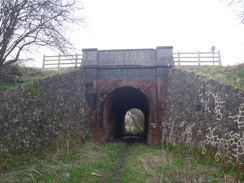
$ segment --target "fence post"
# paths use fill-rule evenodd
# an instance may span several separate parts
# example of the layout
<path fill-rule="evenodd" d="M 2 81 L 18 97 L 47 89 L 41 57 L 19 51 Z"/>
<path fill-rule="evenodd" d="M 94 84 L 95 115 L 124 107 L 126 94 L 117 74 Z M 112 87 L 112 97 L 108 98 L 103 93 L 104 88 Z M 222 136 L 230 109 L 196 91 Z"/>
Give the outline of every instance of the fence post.
<path fill-rule="evenodd" d="M 180 67 L 180 52 L 178 50 L 178 64 Z"/>
<path fill-rule="evenodd" d="M 199 51 L 197 52 L 198 56 L 198 64 L 200 67 L 200 52 Z"/>
<path fill-rule="evenodd" d="M 75 69 L 77 67 L 78 57 L 77 53 L 76 52 L 75 59 Z"/>
<path fill-rule="evenodd" d="M 221 62 L 220 50 L 219 52 L 218 50 L 218 55 L 219 63 L 220 67 L 222 65 Z"/>
<path fill-rule="evenodd" d="M 59 53 L 58 62 L 58 71 L 60 68 L 61 55 Z"/>
<path fill-rule="evenodd" d="M 45 54 L 43 57 L 43 62 L 42 69 L 46 68 L 45 67 Z"/>

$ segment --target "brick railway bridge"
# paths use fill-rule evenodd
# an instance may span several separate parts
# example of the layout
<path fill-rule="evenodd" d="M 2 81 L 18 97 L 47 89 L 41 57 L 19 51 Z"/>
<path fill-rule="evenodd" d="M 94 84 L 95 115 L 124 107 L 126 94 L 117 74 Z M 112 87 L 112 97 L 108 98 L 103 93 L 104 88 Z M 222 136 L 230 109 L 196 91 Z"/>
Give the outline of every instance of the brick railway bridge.
<path fill-rule="evenodd" d="M 81 68 L 85 71 L 87 94 L 88 103 L 91 109 L 90 119 L 93 139 L 98 142 L 106 142 L 121 138 L 125 135 L 124 118 L 127 111 L 133 108 L 139 108 L 143 113 L 145 118 L 144 131 L 144 138 L 146 143 L 150 145 L 155 145 L 161 141 L 161 125 L 164 112 L 169 68 L 173 66 L 173 58 L 172 47 L 166 46 L 162 47 L 158 47 L 155 49 L 141 49 L 111 50 L 83 49 L 83 56 Z"/>

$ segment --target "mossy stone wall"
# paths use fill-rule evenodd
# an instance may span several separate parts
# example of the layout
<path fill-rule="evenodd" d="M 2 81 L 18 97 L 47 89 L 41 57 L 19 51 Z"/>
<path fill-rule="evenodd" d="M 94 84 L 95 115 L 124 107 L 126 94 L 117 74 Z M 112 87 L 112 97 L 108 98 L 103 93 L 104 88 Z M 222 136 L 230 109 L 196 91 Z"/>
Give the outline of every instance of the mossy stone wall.
<path fill-rule="evenodd" d="M 23 87 L 0 94 L 0 154 L 16 153 L 28 151 L 40 150 L 49 144 L 55 139 L 60 137 L 65 138 L 75 135 L 77 135 L 83 138 L 89 138 L 90 136 L 89 111 L 85 96 L 86 89 L 85 88 L 84 75 L 82 71 L 77 71 L 61 75 L 57 75 Z"/>
<path fill-rule="evenodd" d="M 176 69 L 171 69 L 169 75 L 168 87 L 165 112 L 165 117 L 162 124 L 162 135 L 163 141 L 175 144 L 182 144 L 190 146 L 197 146 L 203 149 L 203 153 L 214 152 L 216 158 L 227 157 L 231 160 L 244 163 L 244 91 L 242 90 L 236 89 L 229 85 L 223 84 L 213 80 L 209 80 L 202 76 Z"/>

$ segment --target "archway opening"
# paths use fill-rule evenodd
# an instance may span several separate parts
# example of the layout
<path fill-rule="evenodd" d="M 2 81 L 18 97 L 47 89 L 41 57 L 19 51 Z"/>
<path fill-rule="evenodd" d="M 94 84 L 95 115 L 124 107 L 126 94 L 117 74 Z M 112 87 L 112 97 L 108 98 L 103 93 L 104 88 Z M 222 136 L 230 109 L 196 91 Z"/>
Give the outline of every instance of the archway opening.
<path fill-rule="evenodd" d="M 143 112 L 139 109 L 135 108 L 131 108 L 133 109 L 128 110 L 125 115 L 124 120 L 124 136 L 130 136 L 143 137 L 145 124 L 145 118 Z"/>
<path fill-rule="evenodd" d="M 132 109 L 135 109 L 140 110 L 144 117 L 143 129 L 140 133 L 140 137 L 146 142 L 147 142 L 148 130 L 149 118 L 150 112 L 149 103 L 146 95 L 138 89 L 137 89 L 130 87 L 122 87 L 115 90 L 109 94 L 105 101 L 103 109 L 103 122 L 105 134 L 105 140 L 107 141 L 111 141 L 115 139 L 122 139 L 129 135 L 125 129 L 125 119 L 126 113 Z"/>

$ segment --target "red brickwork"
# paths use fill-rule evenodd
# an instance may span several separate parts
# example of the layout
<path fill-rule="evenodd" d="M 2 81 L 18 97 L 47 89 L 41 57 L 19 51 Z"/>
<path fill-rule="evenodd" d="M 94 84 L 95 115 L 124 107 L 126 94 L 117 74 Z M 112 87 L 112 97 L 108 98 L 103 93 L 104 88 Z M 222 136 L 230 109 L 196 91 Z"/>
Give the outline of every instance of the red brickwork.
<path fill-rule="evenodd" d="M 106 100 L 111 93 L 117 89 L 125 87 L 130 87 L 136 90 L 138 90 L 146 96 L 147 100 L 142 104 L 145 105 L 149 104 L 148 119 L 146 120 L 146 124 L 148 128 L 145 128 L 146 142 L 150 145 L 155 145 L 160 142 L 161 138 L 161 124 L 163 113 L 165 98 L 167 87 L 167 83 L 160 81 L 160 86 L 158 86 L 157 85 L 157 79 L 105 79 L 99 80 L 93 79 L 87 79 L 87 82 L 93 83 L 93 87 L 88 88 L 88 95 L 96 92 L 96 101 L 95 108 L 91 110 L 91 118 L 92 136 L 95 141 L 100 142 L 110 141 L 114 139 L 113 134 L 113 130 L 109 128 L 111 121 L 105 122 L 105 119 L 110 119 L 109 116 L 113 109 L 107 109 L 105 104 Z M 157 87 L 160 87 L 160 90 L 163 90 L 162 95 L 158 96 L 157 93 L 158 89 Z"/>
<path fill-rule="evenodd" d="M 164 113 L 167 84 L 169 67 L 173 66 L 173 60 L 172 47 L 165 46 L 167 47 L 158 47 L 155 49 L 141 49 L 119 50 L 107 50 L 87 49 L 83 49 L 83 57 L 81 67 L 85 70 L 86 76 L 86 85 L 88 102 L 91 109 L 90 120 L 93 139 L 99 142 L 104 142 L 122 138 L 124 134 L 124 119 L 126 112 L 132 108 L 139 108 L 143 113 L 145 118 L 144 141 L 150 145 L 155 145 L 161 141 L 161 124 Z"/>

